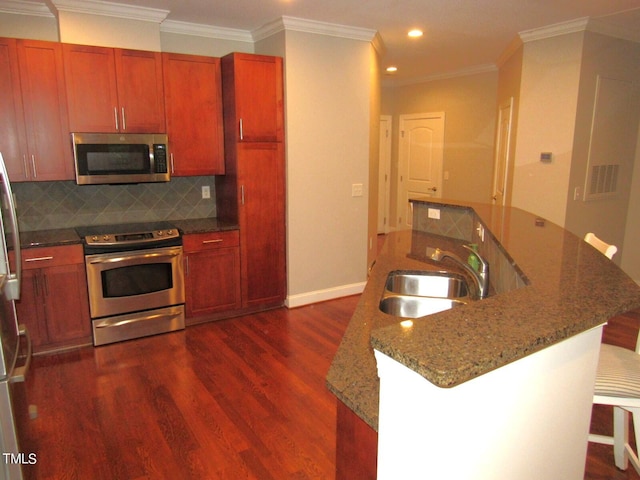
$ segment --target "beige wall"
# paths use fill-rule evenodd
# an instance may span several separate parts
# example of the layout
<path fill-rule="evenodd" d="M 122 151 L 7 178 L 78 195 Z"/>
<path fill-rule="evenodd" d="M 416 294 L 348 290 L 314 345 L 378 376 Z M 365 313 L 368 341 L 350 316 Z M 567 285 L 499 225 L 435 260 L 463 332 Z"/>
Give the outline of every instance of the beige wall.
<path fill-rule="evenodd" d="M 498 70 L 479 74 L 455 77 L 411 85 L 383 88 L 381 114 L 393 115 L 393 124 L 391 190 L 392 199 L 397 198 L 397 191 L 399 116 L 405 114 L 445 111 L 445 122 L 444 135 L 445 139 L 443 172 L 448 172 L 449 179 L 443 181 L 442 197 L 477 202 L 489 202 L 492 184 L 496 113 L 496 99 L 498 79 Z M 397 226 L 396 202 L 392 200 L 390 226 Z"/>
<path fill-rule="evenodd" d="M 627 247 L 624 241 L 634 162 L 633 150 L 635 149 L 640 102 L 632 106 L 630 117 L 623 117 L 623 112 L 613 121 L 619 122 L 618 131 L 630 125 L 634 126 L 630 134 L 631 151 L 623 166 L 618 185 L 620 190 L 617 196 L 604 199 L 585 201 L 581 198 L 574 201 L 572 193 L 575 188 L 583 189 L 587 172 L 589 149 L 597 81 L 599 75 L 608 78 L 633 82 L 640 78 L 640 44 L 634 43 L 586 31 L 585 35 L 580 85 L 580 93 L 577 114 L 573 161 L 572 161 L 569 192 L 566 198 L 567 208 L 565 227 L 579 236 L 591 231 L 605 240 L 618 246 L 619 252 L 614 259 L 618 264 L 626 255 Z M 629 256 L 640 255 L 637 241 L 631 241 L 629 245 Z M 637 223 L 636 216 L 631 215 L 629 224 Z M 640 280 L 640 269 L 633 275 Z"/>
<path fill-rule="evenodd" d="M 591 32 L 584 31 L 528 42 L 514 51 L 501 67 L 498 94 L 498 103 L 513 95 L 516 115 L 512 205 L 540 215 L 561 225 L 580 237 L 590 230 L 619 247 L 620 252 L 613 260 L 640 284 L 640 250 L 637 239 L 640 234 L 640 218 L 635 213 L 640 207 L 640 169 L 633 166 L 640 164 L 640 148 L 636 148 L 627 165 L 619 195 L 613 198 L 585 202 L 582 198 L 574 199 L 574 191 L 578 187 L 583 195 L 586 174 L 597 77 L 600 75 L 611 78 L 636 82 L 640 75 L 640 44 Z M 629 118 L 619 119 L 621 128 L 631 123 L 632 135 L 637 132 L 640 109 L 637 98 Z M 539 154 L 544 151 L 553 152 L 553 161 L 548 163 L 539 162 Z"/>
<path fill-rule="evenodd" d="M 59 11 L 58 16 L 60 42 L 87 45 L 105 46 L 117 48 L 132 48 L 151 51 L 161 51 L 161 47 L 159 23 L 129 19 L 116 19 L 107 16 Z"/>
<path fill-rule="evenodd" d="M 371 90 L 370 101 L 370 122 L 369 145 L 369 174 L 368 181 L 369 187 L 368 224 L 367 265 L 371 265 L 377 255 L 378 211 L 379 206 L 378 199 L 378 185 L 380 154 L 380 123 L 381 107 L 380 60 L 378 52 L 373 45 L 370 48 L 370 70 L 369 70 Z"/>
<path fill-rule="evenodd" d="M 52 16 L 39 16 L 12 14 L 4 13 L 0 12 L 0 35 L 4 37 L 33 39 L 33 40 L 56 41 L 60 41 L 58 30 L 57 20 Z"/>
<path fill-rule="evenodd" d="M 191 35 L 179 34 L 161 31 L 160 33 L 161 41 L 161 50 L 165 52 L 221 57 L 231 52 L 256 53 L 253 42 L 247 42 L 221 39 L 195 35 Z"/>
<path fill-rule="evenodd" d="M 513 174 L 513 188 L 512 205 L 541 216 L 561 225 L 565 225 L 566 203 L 573 152 L 573 144 L 583 39 L 581 32 L 529 42 L 524 45 L 519 100 L 518 122 Z M 545 163 L 540 161 L 540 152 L 553 152 L 553 162 Z"/>
<path fill-rule="evenodd" d="M 623 245 L 624 249 L 621 256 L 621 266 L 624 271 L 633 278 L 636 283 L 640 284 L 640 243 L 638 240 L 640 237 L 640 215 L 637 214 L 640 210 L 640 127 L 639 125 L 638 137 L 638 141 L 636 145 L 635 166 L 632 182 L 627 215 L 627 220 Z"/>
<path fill-rule="evenodd" d="M 369 180 L 369 133 L 372 87 L 370 77 L 370 44 L 366 42 L 294 31 L 286 33 L 286 92 L 288 201 L 287 206 L 289 301 L 294 305 L 307 303 L 311 300 L 338 296 L 340 292 L 353 293 L 360 290 L 366 278 Z M 354 183 L 364 184 L 363 197 L 352 197 L 351 188 Z"/>

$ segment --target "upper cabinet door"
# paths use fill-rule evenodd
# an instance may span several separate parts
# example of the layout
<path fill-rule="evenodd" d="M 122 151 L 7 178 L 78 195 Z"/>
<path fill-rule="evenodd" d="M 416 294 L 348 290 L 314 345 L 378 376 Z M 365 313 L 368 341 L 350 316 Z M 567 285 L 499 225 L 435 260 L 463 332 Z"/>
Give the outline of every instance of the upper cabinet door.
<path fill-rule="evenodd" d="M 119 117 L 114 52 L 112 48 L 97 47 L 67 44 L 63 44 L 64 61 L 69 111 L 70 131 L 75 132 L 119 132 Z"/>
<path fill-rule="evenodd" d="M 20 77 L 18 67 L 16 44 L 16 39 L 0 38 L 0 133 L 0 147 L 11 181 L 26 180 L 27 174 L 25 169 L 27 156 L 26 136 L 22 105 L 22 96 L 20 86 Z"/>
<path fill-rule="evenodd" d="M 172 174 L 176 176 L 201 175 L 220 175 L 225 173 L 223 139 L 222 101 L 221 90 L 220 63 L 219 58 L 167 53 L 163 53 L 164 86 L 166 105 L 166 121 L 172 169 Z"/>
<path fill-rule="evenodd" d="M 30 169 L 29 180 L 48 181 L 73 179 L 74 175 L 66 102 L 62 49 L 60 43 L 26 40 L 18 40 L 17 45 L 18 60 L 21 80 L 22 99 L 26 126 L 28 153 L 27 164 Z"/>
<path fill-rule="evenodd" d="M 161 54 L 157 52 L 115 49 L 116 75 L 121 122 L 120 131 L 126 133 L 165 133 L 165 121 L 164 98 Z"/>
<path fill-rule="evenodd" d="M 232 128 L 237 141 L 248 142 L 281 142 L 283 138 L 283 99 L 282 58 L 269 56 L 234 53 L 222 58 L 223 79 L 225 102 L 225 113 L 230 112 L 233 124 L 228 123 L 228 128 Z"/>
<path fill-rule="evenodd" d="M 0 40 L 0 117 L 0 146 L 11 181 L 35 181 L 68 180 L 73 178 L 73 163 L 70 145 L 61 48 L 59 43 L 41 41 L 6 39 Z"/>
<path fill-rule="evenodd" d="M 64 44 L 64 58 L 71 132 L 80 132 L 159 133 L 165 132 L 161 56 L 158 52 L 148 52 L 88 46 Z"/>

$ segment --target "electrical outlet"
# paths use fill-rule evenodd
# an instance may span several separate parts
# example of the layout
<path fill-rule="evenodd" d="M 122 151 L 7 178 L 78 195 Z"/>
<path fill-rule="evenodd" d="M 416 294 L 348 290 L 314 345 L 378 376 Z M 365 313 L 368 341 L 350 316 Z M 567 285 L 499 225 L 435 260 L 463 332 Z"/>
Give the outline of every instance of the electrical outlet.
<path fill-rule="evenodd" d="M 352 184 L 352 197 L 359 197 L 363 196 L 363 184 Z"/>
<path fill-rule="evenodd" d="M 202 194 L 202 199 L 209 199 L 210 197 L 210 186 L 206 185 L 207 186 L 202 186 L 202 190 L 201 188 Z"/>
<path fill-rule="evenodd" d="M 440 219 L 440 209 L 432 208 L 428 208 L 428 218 L 433 219 Z"/>

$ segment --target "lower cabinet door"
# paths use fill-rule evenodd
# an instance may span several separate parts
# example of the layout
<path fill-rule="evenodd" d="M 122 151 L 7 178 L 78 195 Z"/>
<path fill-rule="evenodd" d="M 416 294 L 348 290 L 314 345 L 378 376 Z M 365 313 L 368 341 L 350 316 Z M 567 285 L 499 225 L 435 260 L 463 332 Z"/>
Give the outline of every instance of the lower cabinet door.
<path fill-rule="evenodd" d="M 238 247 L 207 250 L 187 254 L 186 277 L 186 316 L 191 317 L 204 314 L 233 310 L 241 307 L 240 274 L 240 256 Z"/>
<path fill-rule="evenodd" d="M 16 312 L 18 317 L 19 323 L 26 325 L 29 332 L 33 348 L 37 352 L 41 347 L 47 343 L 46 323 L 44 309 L 41 300 L 42 296 L 40 288 L 40 270 L 23 270 L 20 300 L 16 301 Z"/>
<path fill-rule="evenodd" d="M 46 315 L 47 320 L 46 325 L 49 342 L 55 344 L 91 336 L 91 323 L 88 311 L 88 297 L 83 263 L 50 267 L 44 270 L 45 301 Z M 68 313 L 75 312 L 74 316 Z"/>
<path fill-rule="evenodd" d="M 19 322 L 27 326 L 35 353 L 54 350 L 91 343 L 91 326 L 85 270 L 84 257 L 81 245 L 46 247 L 23 250 L 22 266 L 23 277 L 20 300 L 16 301 L 16 309 Z M 15 261 L 10 253 L 10 262 Z"/>

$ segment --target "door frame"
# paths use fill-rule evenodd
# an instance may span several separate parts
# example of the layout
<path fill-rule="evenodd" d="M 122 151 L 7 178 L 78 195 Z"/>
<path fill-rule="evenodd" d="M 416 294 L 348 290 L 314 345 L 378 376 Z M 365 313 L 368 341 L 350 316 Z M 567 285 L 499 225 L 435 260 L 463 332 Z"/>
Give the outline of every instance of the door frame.
<path fill-rule="evenodd" d="M 407 173 L 403 171 L 402 159 L 403 139 L 404 132 L 403 125 L 404 120 L 410 120 L 423 118 L 438 119 L 442 125 L 442 156 L 441 161 L 438 187 L 433 196 L 438 198 L 442 196 L 442 188 L 444 181 L 443 177 L 444 167 L 444 143 L 445 121 L 445 111 L 440 111 L 436 112 L 429 112 L 410 114 L 403 114 L 399 115 L 398 141 L 398 164 L 397 187 L 396 210 L 397 218 L 396 225 L 398 229 L 412 227 L 412 219 L 410 213 L 407 218 L 402 218 L 406 209 L 406 205 L 408 201 L 405 194 L 406 189 L 403 188 L 404 175 Z"/>
<path fill-rule="evenodd" d="M 506 200 L 509 194 L 508 187 L 509 183 L 508 178 L 510 170 L 511 152 L 511 142 L 513 122 L 513 109 L 514 99 L 512 95 L 508 101 L 499 105 L 498 110 L 494 159 L 494 171 L 492 187 L 491 202 L 496 204 L 498 198 L 497 193 L 499 180 L 502 174 L 502 206 L 505 206 L 507 202 Z M 503 112 L 508 109 L 508 126 L 505 132 L 502 131 L 501 127 L 503 119 Z M 504 146 L 504 162 L 501 162 L 501 151 L 502 139 L 503 132 L 507 137 Z M 500 165 L 502 165 L 503 171 L 500 171 Z"/>
<path fill-rule="evenodd" d="M 380 115 L 379 167 L 378 172 L 379 176 L 378 185 L 378 222 L 377 230 L 378 234 L 384 234 L 389 233 L 390 229 L 389 225 L 390 221 L 391 179 L 392 130 L 392 115 Z M 386 127 L 383 133 L 383 121 Z"/>

